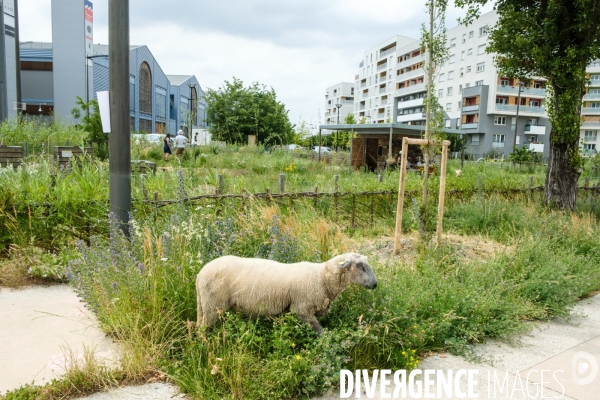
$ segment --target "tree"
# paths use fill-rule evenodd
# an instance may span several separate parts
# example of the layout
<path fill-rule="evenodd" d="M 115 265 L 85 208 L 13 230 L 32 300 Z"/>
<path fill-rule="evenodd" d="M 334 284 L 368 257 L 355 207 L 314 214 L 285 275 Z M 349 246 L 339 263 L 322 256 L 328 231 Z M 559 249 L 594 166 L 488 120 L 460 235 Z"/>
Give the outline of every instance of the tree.
<path fill-rule="evenodd" d="M 76 119 L 81 118 L 80 126 L 84 131 L 88 133 L 87 140 L 92 142 L 95 156 L 102 160 L 108 159 L 108 148 L 107 144 L 108 136 L 103 131 L 99 107 L 97 100 L 92 100 L 87 103 L 79 96 L 77 96 L 76 104 L 78 107 L 73 108 L 71 111 L 72 116 Z M 82 114 L 83 112 L 84 114 L 82 119 Z"/>
<path fill-rule="evenodd" d="M 337 135 L 334 139 L 333 145 L 340 147 L 345 150 L 349 148 L 350 144 L 351 136 L 351 131 L 338 131 Z M 348 113 L 344 120 L 344 124 L 351 125 L 357 123 L 355 118 L 352 113 Z M 335 141 L 337 137 L 337 142 Z"/>
<path fill-rule="evenodd" d="M 230 143 L 247 143 L 247 135 L 256 135 L 258 142 L 267 145 L 290 143 L 293 138 L 294 128 L 289 119 L 285 105 L 278 101 L 274 89 L 267 90 L 266 86 L 255 83 L 248 87 L 244 87 L 243 82 L 234 77 L 232 82 L 225 81 L 224 86 L 216 90 L 208 89 L 205 93 L 207 122 L 209 126 L 209 130 L 214 140 L 220 140 Z"/>
<path fill-rule="evenodd" d="M 496 7 L 500 20 L 491 30 L 488 51 L 496 53 L 495 61 L 501 75 L 528 80 L 535 76 L 547 78 L 546 108 L 552 127 L 550 133 L 550 154 L 544 190 L 544 198 L 547 205 L 573 210 L 576 206 L 577 182 L 581 172 L 582 160 L 578 150 L 581 121 L 581 106 L 587 83 L 586 68 L 592 60 L 600 57 L 600 3 L 596 0 L 497 0 Z M 462 22 L 469 23 L 478 16 L 480 7 L 490 0 L 455 0 L 458 6 L 469 6 L 468 13 Z"/>
<path fill-rule="evenodd" d="M 425 68 L 427 75 L 426 95 L 424 101 L 426 116 L 426 122 L 424 138 L 428 140 L 443 139 L 444 113 L 435 94 L 435 78 L 439 72 L 439 68 L 445 63 L 448 57 L 448 49 L 446 41 L 446 37 L 445 16 L 447 4 L 447 0 L 427 0 L 426 5 L 429 15 L 429 26 L 422 24 L 421 48 L 427 52 L 427 60 L 425 63 Z M 423 212 L 422 214 L 424 223 L 426 219 L 428 187 L 428 168 L 430 157 L 432 157 L 435 147 L 428 145 L 422 147 L 424 155 L 425 166 L 426 164 L 423 183 L 423 195 L 422 204 Z"/>

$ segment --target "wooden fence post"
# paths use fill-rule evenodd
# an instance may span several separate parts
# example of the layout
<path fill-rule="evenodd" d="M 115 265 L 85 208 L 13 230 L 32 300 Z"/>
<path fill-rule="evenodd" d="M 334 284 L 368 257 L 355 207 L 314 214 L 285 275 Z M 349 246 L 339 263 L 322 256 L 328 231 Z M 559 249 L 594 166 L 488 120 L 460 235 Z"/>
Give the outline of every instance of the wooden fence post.
<path fill-rule="evenodd" d="M 443 224 L 444 202 L 445 198 L 446 176 L 447 165 L 448 149 L 450 142 L 446 140 L 442 142 L 442 158 L 441 162 L 440 183 L 438 209 L 437 237 L 438 245 L 441 241 L 441 238 L 443 230 Z"/>
<path fill-rule="evenodd" d="M 378 182 L 379 183 L 381 184 L 382 182 L 382 175 L 380 174 L 377 176 Z"/>
<path fill-rule="evenodd" d="M 315 186 L 314 189 L 314 195 L 315 193 L 314 200 L 314 207 L 316 211 L 318 199 L 318 186 Z"/>
<path fill-rule="evenodd" d="M 278 179 L 278 185 L 279 193 L 283 194 L 284 192 L 285 194 L 285 175 L 283 174 L 279 174 Z"/>
<path fill-rule="evenodd" d="M 533 197 L 533 181 L 534 177 L 532 176 L 530 176 L 529 183 L 529 192 L 531 197 Z"/>
<path fill-rule="evenodd" d="M 402 153 L 400 170 L 399 183 L 398 200 L 396 214 L 396 221 L 393 256 L 395 256 L 399 254 L 401 243 L 403 206 L 406 175 L 406 171 L 408 147 L 408 138 L 404 136 L 402 144 Z M 425 169 L 429 168 L 425 165 Z M 429 173 L 426 170 L 425 173 Z"/>
<path fill-rule="evenodd" d="M 351 227 L 354 228 L 355 228 L 356 205 L 356 185 L 353 185 L 352 203 L 351 218 Z"/>
<path fill-rule="evenodd" d="M 156 224 L 158 212 L 158 191 L 155 191 L 154 194 L 154 221 Z"/>
<path fill-rule="evenodd" d="M 334 175 L 334 220 L 337 224 L 338 221 L 339 209 L 339 175 Z"/>
<path fill-rule="evenodd" d="M 271 197 L 270 190 L 269 188 L 265 188 L 266 200 L 267 204 L 270 205 L 271 203 Z"/>
<path fill-rule="evenodd" d="M 148 200 L 148 193 L 145 186 L 144 182 L 146 177 L 146 174 L 140 174 L 140 182 L 142 193 L 144 197 L 145 200 Z"/>
<path fill-rule="evenodd" d="M 217 174 L 217 193 L 218 195 L 222 195 L 223 193 L 223 177 L 221 174 Z"/>

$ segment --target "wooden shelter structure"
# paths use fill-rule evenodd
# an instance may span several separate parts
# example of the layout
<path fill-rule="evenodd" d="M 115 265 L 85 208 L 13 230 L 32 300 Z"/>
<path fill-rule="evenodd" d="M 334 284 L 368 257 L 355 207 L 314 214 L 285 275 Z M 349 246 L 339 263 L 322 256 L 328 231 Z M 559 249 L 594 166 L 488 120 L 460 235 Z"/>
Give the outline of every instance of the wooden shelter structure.
<path fill-rule="evenodd" d="M 319 133 L 323 130 L 338 131 L 347 131 L 352 132 L 352 139 L 350 145 L 350 164 L 355 168 L 367 167 L 369 170 L 374 171 L 384 169 L 387 160 L 396 160 L 399 153 L 402 149 L 402 141 L 404 137 L 415 139 L 419 139 L 423 137 L 425 130 L 425 126 L 396 123 L 389 123 L 385 124 L 357 124 L 319 125 Z M 419 147 L 414 146 L 409 148 L 407 158 L 415 160 L 422 155 Z M 453 129 L 445 129 L 445 133 L 450 133 L 462 135 L 464 131 Z"/>

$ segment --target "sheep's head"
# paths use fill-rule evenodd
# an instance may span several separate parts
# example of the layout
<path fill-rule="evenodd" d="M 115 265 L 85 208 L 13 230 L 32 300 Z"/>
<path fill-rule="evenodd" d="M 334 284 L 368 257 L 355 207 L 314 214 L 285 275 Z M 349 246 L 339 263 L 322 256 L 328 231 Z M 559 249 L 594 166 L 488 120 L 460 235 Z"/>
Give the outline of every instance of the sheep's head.
<path fill-rule="evenodd" d="M 348 280 L 350 283 L 354 283 L 369 289 L 375 289 L 377 286 L 377 280 L 371 267 L 368 263 L 366 257 L 356 253 L 349 253 L 345 255 L 345 259 L 338 264 L 338 268 L 346 269 L 346 273 L 348 274 Z"/>

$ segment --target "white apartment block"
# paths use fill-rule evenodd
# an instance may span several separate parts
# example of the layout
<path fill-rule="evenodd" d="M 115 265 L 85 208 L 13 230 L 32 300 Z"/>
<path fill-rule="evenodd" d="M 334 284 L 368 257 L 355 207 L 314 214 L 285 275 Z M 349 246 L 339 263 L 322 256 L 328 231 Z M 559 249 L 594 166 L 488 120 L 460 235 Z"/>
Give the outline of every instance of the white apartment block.
<path fill-rule="evenodd" d="M 467 152 L 477 158 L 492 154 L 498 157 L 507 157 L 512 151 L 513 144 L 522 145 L 548 158 L 550 126 L 544 105 L 545 93 L 545 79 L 539 78 L 523 83 L 519 95 L 519 81 L 498 75 L 493 62 L 493 55 L 485 52 L 489 39 L 487 30 L 497 22 L 497 13 L 493 11 L 483 15 L 470 26 L 458 26 L 447 31 L 449 59 L 437 72 L 435 78 L 435 93 L 446 114 L 446 127 L 463 129 L 469 138 Z M 395 36 L 366 51 L 359 65 L 359 73 L 356 77 L 357 96 L 353 106 L 357 122 L 363 119 L 367 123 L 382 123 L 391 122 L 415 125 L 425 125 L 425 118 L 423 102 L 427 81 L 424 66 L 426 55 L 421 52 L 420 39 L 413 39 L 402 36 Z M 594 152 L 600 147 L 597 132 L 600 128 L 600 61 L 589 66 L 591 82 L 589 92 L 584 99 L 582 111 L 585 120 L 582 124 L 581 147 L 584 154 Z"/>
<path fill-rule="evenodd" d="M 348 114 L 352 114 L 355 95 L 355 83 L 341 82 L 326 89 L 325 100 L 324 124 L 337 124 L 339 115 L 339 123 L 343 123 Z"/>

